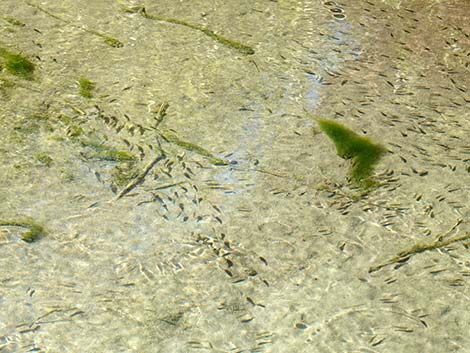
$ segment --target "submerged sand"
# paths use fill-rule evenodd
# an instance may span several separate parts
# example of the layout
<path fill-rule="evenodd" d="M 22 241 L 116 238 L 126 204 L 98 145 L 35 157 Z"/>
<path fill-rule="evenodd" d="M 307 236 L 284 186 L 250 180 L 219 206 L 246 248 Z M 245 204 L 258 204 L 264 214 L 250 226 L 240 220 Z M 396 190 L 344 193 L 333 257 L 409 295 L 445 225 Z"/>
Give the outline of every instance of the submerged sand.
<path fill-rule="evenodd" d="M 44 227 L 45 233 L 31 244 L 20 239 L 28 227 L 0 226 L 0 352 L 403 352 L 468 352 L 470 255 L 465 235 L 470 232 L 469 215 L 470 142 L 469 87 L 470 7 L 467 1 L 302 1 L 190 1 L 130 2 L 69 0 L 20 2 L 5 0 L 0 3 L 0 46 L 29 58 L 37 66 L 31 80 L 0 71 L 0 221 L 29 219 Z M 386 147 L 387 152 L 375 168 L 376 187 L 365 192 L 347 181 L 350 162 L 337 156 L 333 143 L 318 128 L 313 118 L 332 119 Z M 244 51 L 182 22 L 195 24 L 254 50 Z M 94 82 L 91 99 L 80 94 L 80 78 Z M 147 17 L 140 12 L 122 10 L 145 6 Z M 157 20 L 156 14 L 182 23 Z"/>

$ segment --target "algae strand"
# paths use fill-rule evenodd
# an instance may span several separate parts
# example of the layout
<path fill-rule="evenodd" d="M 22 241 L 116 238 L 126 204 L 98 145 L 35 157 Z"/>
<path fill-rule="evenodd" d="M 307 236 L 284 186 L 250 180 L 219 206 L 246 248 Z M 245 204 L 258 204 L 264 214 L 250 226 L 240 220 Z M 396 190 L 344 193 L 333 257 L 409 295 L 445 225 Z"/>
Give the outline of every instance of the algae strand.
<path fill-rule="evenodd" d="M 21 239 L 26 242 L 30 243 L 33 242 L 41 237 L 46 233 L 43 226 L 39 224 L 33 220 L 28 218 L 20 219 L 0 220 L 0 226 L 11 227 L 15 227 L 26 228 L 27 230 L 22 234 Z"/>
<path fill-rule="evenodd" d="M 155 20 L 180 25 L 199 31 L 203 33 L 214 40 L 227 47 L 237 50 L 241 53 L 245 55 L 253 55 L 255 52 L 253 48 L 238 41 L 230 39 L 218 34 L 211 30 L 203 26 L 178 19 L 174 18 L 167 17 L 156 14 L 150 14 L 146 12 L 145 7 L 141 6 L 134 6 L 136 7 L 124 8 L 123 11 L 130 13 L 138 13 L 142 16 L 147 19 Z"/>
<path fill-rule="evenodd" d="M 77 24 L 56 14 L 55 14 L 48 10 L 38 5 L 32 3 L 28 1 L 25 1 L 28 5 L 36 8 L 42 12 L 55 19 L 66 24 L 88 33 L 93 34 L 102 38 L 107 45 L 118 48 L 123 47 L 123 43 L 107 34 L 98 31 L 93 29 L 88 28 L 82 25 Z"/>
<path fill-rule="evenodd" d="M 411 256 L 416 254 L 431 250 L 439 249 L 451 244 L 462 241 L 470 239 L 470 233 L 469 233 L 462 236 L 446 240 L 440 240 L 430 243 L 417 243 L 412 246 L 408 249 L 400 252 L 395 256 L 388 260 L 378 265 L 369 268 L 369 273 L 377 271 L 387 266 L 395 263 L 404 262 L 408 260 Z"/>
<path fill-rule="evenodd" d="M 161 137 L 168 142 L 175 144 L 187 150 L 195 153 L 207 158 L 212 164 L 217 165 L 227 165 L 230 163 L 223 159 L 216 157 L 208 151 L 201 147 L 195 144 L 190 142 L 184 141 L 177 137 L 176 135 L 168 133 L 161 133 Z"/>

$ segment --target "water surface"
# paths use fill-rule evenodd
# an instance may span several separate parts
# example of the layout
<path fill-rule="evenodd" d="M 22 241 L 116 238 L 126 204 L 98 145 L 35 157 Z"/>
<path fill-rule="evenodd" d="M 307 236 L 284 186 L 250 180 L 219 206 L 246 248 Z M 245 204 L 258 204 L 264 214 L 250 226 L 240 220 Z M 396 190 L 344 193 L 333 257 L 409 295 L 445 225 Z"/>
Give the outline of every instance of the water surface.
<path fill-rule="evenodd" d="M 0 3 L 0 47 L 29 57 L 37 66 L 31 81 L 0 71 L 1 165 L 0 216 L 1 220 L 30 218 L 44 226 L 48 233 L 32 244 L 21 241 L 22 227 L 0 226 L 0 352 L 417 352 L 465 352 L 470 345 L 468 303 L 470 259 L 465 241 L 410 256 L 369 273 L 370 268 L 385 263 L 417 242 L 429 243 L 470 233 L 469 218 L 470 129 L 469 94 L 470 7 L 467 1 L 288 1 L 158 1 L 130 2 L 69 0 L 20 2 L 5 0 Z M 388 151 L 374 172 L 379 185 L 365 195 L 347 181 L 350 162 L 337 156 L 332 142 L 316 127 L 315 117 L 333 119 L 385 146 Z M 195 24 L 255 49 L 250 56 L 193 28 L 122 10 L 134 6 L 145 6 L 145 13 Z M 160 155 L 162 149 L 167 157 L 150 168 L 141 183 L 117 200 L 117 196 Z M 80 96 L 78 82 L 83 76 L 96 83 L 91 100 Z M 157 124 L 158 108 L 167 103 L 166 116 Z M 195 146 L 228 163 L 221 166 Z"/>

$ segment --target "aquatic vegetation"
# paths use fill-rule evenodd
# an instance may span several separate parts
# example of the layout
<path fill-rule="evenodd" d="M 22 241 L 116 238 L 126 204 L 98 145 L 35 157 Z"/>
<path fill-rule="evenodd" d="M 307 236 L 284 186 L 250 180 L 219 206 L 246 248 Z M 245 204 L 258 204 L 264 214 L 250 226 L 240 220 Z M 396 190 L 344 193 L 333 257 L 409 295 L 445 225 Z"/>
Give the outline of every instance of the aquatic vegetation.
<path fill-rule="evenodd" d="M 72 137 L 76 137 L 81 135 L 85 133 L 85 132 L 82 127 L 72 124 L 67 129 L 67 136 Z"/>
<path fill-rule="evenodd" d="M 212 154 L 203 148 L 197 145 L 190 142 L 184 141 L 178 138 L 176 135 L 168 133 L 161 133 L 162 138 L 169 142 L 177 145 L 187 150 L 195 153 L 207 158 L 212 164 L 217 165 L 227 165 L 230 163 L 223 159 L 217 157 Z"/>
<path fill-rule="evenodd" d="M 66 182 L 70 182 L 74 180 L 75 178 L 74 174 L 71 171 L 64 167 L 63 167 L 59 169 L 59 170 L 62 180 Z"/>
<path fill-rule="evenodd" d="M 126 161 L 132 161 L 137 159 L 135 155 L 127 151 L 123 150 L 119 150 L 111 146 L 95 141 L 88 139 L 83 138 L 79 138 L 75 139 L 84 147 L 92 148 L 90 152 L 84 154 L 85 157 L 89 159 L 95 159 L 102 160 L 119 162 Z"/>
<path fill-rule="evenodd" d="M 112 47 L 116 48 L 120 48 L 124 46 L 124 45 L 122 42 L 115 38 L 105 34 L 98 32 L 93 31 L 92 33 L 96 34 L 96 35 L 100 36 L 104 39 L 105 43 Z"/>
<path fill-rule="evenodd" d="M 96 151 L 89 157 L 102 160 L 113 161 L 127 161 L 136 159 L 136 157 L 131 153 L 127 151 L 122 150 L 118 150 L 108 146 L 106 146 Z"/>
<path fill-rule="evenodd" d="M 86 98 L 92 98 L 93 96 L 92 91 L 95 87 L 95 83 L 82 76 L 83 77 L 80 77 L 78 81 L 79 85 L 79 91 L 80 95 Z"/>
<path fill-rule="evenodd" d="M 3 88 L 10 88 L 14 86 L 14 83 L 12 81 L 2 77 L 0 77 L 0 89 Z M 0 69 L 1 71 L 1 66 Z"/>
<path fill-rule="evenodd" d="M 374 143 L 367 138 L 360 136 L 337 122 L 325 119 L 317 119 L 320 128 L 335 144 L 338 155 L 345 159 L 353 159 L 353 165 L 349 174 L 353 181 L 364 186 L 370 186 L 371 182 L 369 178 L 373 171 L 375 165 L 386 151 L 384 147 Z"/>
<path fill-rule="evenodd" d="M 402 263 L 407 261 L 413 255 L 427 251 L 433 250 L 440 249 L 449 245 L 452 244 L 470 239 L 470 233 L 464 235 L 450 239 L 446 240 L 438 240 L 431 243 L 423 243 L 419 242 L 415 244 L 408 249 L 400 252 L 398 254 L 387 261 L 378 265 L 373 266 L 369 268 L 369 273 L 377 271 L 389 265 L 396 263 Z"/>
<path fill-rule="evenodd" d="M 111 176 L 113 181 L 117 186 L 122 187 L 128 185 L 131 181 L 139 176 L 140 172 L 136 167 L 136 163 L 132 161 L 127 161 L 115 166 L 111 172 Z"/>
<path fill-rule="evenodd" d="M 12 25 L 22 27 L 26 26 L 25 25 L 25 23 L 13 17 L 5 16 L 1 18 Z"/>
<path fill-rule="evenodd" d="M 169 105 L 166 101 L 157 105 L 152 114 L 151 125 L 147 126 L 136 123 L 128 115 L 122 118 L 106 114 L 96 105 L 97 114 L 91 117 L 86 112 L 76 107 L 71 107 L 79 115 L 71 116 L 61 114 L 54 120 L 65 128 L 65 134 L 62 141 L 68 141 L 80 147 L 79 152 L 82 161 L 87 162 L 96 160 L 116 162 L 114 164 L 102 163 L 103 174 L 98 170 L 95 175 L 101 183 L 110 183 L 111 190 L 116 193 L 114 200 L 119 200 L 145 181 L 148 175 L 159 162 L 167 159 L 166 154 L 161 145 L 162 143 L 171 144 L 205 158 L 214 165 L 226 165 L 231 164 L 226 160 L 215 156 L 207 150 L 191 142 L 185 141 L 172 132 L 162 131 L 159 127 L 165 117 Z M 106 124 L 106 133 L 97 129 L 96 125 L 92 126 L 87 125 L 95 120 Z M 194 174 L 182 161 L 183 175 L 190 179 L 189 173 Z M 134 149 L 140 152 L 138 156 L 130 151 Z M 107 141 L 114 141 L 117 145 L 109 145 Z M 169 185 L 181 185 L 181 181 Z M 140 163 L 144 161 L 149 161 L 144 166 Z M 123 142 L 127 147 L 120 147 Z M 171 177 L 169 170 L 166 175 Z M 107 135 L 111 130 L 112 136 Z M 181 161 L 180 156 L 177 161 Z"/>
<path fill-rule="evenodd" d="M 37 153 L 34 157 L 37 161 L 46 166 L 49 167 L 52 165 L 53 161 L 53 160 L 50 156 L 45 153 Z"/>
<path fill-rule="evenodd" d="M 14 83 L 6 78 L 2 77 L 0 77 L 0 96 L 5 97 L 9 96 L 8 95 L 8 90 L 13 87 L 14 87 Z M 2 70 L 2 68 L 0 64 L 0 73 Z"/>
<path fill-rule="evenodd" d="M 28 1 L 25 1 L 28 5 L 34 7 L 42 12 L 55 19 L 78 29 L 86 32 L 100 37 L 104 39 L 104 42 L 110 46 L 118 48 L 123 47 L 123 43 L 117 39 L 112 37 L 107 34 L 98 31 L 93 29 L 91 29 L 79 24 L 77 24 L 56 14 L 55 14 L 48 10 L 38 5 L 32 3 Z"/>
<path fill-rule="evenodd" d="M 53 131 L 53 127 L 50 122 L 47 116 L 39 114 L 34 114 L 21 119 L 13 126 L 14 131 L 24 134 L 32 134 L 40 132 L 42 128 L 42 130 Z"/>
<path fill-rule="evenodd" d="M 138 185 L 144 182 L 146 177 L 151 170 L 161 161 L 166 159 L 166 155 L 162 150 L 160 154 L 147 164 L 144 169 L 121 190 L 117 195 L 115 199 L 116 200 L 120 199 L 126 195 L 131 191 Z"/>
<path fill-rule="evenodd" d="M 19 54 L 15 54 L 5 49 L 0 47 L 0 55 L 3 59 L 3 64 L 7 72 L 14 75 L 21 77 L 25 79 L 30 80 L 33 78 L 33 74 L 35 69 L 35 65 L 27 58 Z"/>
<path fill-rule="evenodd" d="M 21 219 L 0 220 L 0 226 L 9 227 L 15 227 L 26 228 L 27 230 L 22 234 L 21 239 L 26 242 L 30 243 L 33 242 L 46 234 L 44 228 L 39 224 L 33 220 L 29 218 Z"/>
<path fill-rule="evenodd" d="M 124 8 L 123 11 L 130 13 L 138 13 L 144 17 L 144 18 L 154 20 L 181 25 L 201 32 L 208 36 L 214 40 L 227 47 L 238 50 L 241 53 L 247 55 L 251 55 L 255 53 L 254 49 L 249 46 L 242 43 L 238 41 L 226 38 L 205 27 L 198 24 L 191 23 L 181 20 L 175 18 L 171 18 L 163 16 L 156 14 L 148 14 L 143 6 L 134 6 L 136 7 Z"/>

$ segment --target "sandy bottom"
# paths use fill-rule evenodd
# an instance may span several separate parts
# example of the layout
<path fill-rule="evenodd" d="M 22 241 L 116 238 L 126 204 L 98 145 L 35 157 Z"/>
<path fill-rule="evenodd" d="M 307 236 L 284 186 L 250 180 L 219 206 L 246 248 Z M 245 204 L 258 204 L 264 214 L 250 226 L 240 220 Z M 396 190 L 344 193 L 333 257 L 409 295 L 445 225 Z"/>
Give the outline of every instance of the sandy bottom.
<path fill-rule="evenodd" d="M 0 1 L 0 48 L 28 57 L 36 66 L 32 79 L 13 75 L 0 56 L 0 224 L 0 305 L 0 352 L 138 352 L 181 353 L 204 352 L 248 353 L 263 352 L 469 352 L 470 242 L 465 238 L 470 232 L 470 127 L 469 102 L 470 6 L 468 1 L 355 1 L 189 1 L 129 2 L 71 0 L 25 1 Z M 375 187 L 366 191 L 347 182 L 351 161 L 338 157 L 332 141 L 319 130 L 314 118 L 332 119 L 388 149 L 374 170 Z M 44 227 L 44 233 L 32 243 L 21 240 L 30 227 L 12 224 L 26 220 Z M 94 82 L 90 99 L 80 94 L 79 78 Z"/>

